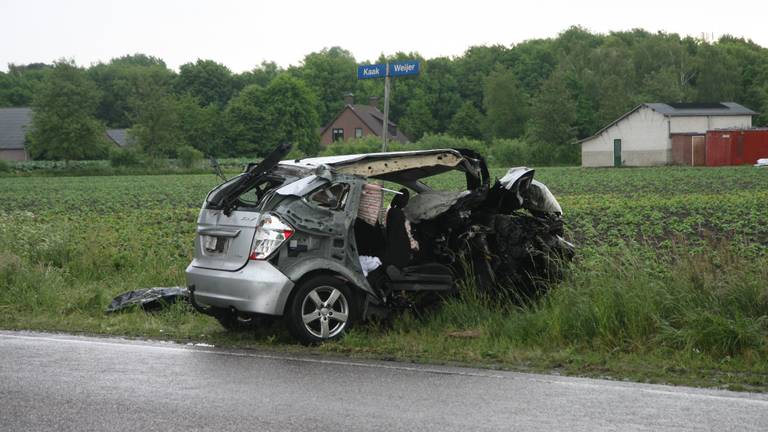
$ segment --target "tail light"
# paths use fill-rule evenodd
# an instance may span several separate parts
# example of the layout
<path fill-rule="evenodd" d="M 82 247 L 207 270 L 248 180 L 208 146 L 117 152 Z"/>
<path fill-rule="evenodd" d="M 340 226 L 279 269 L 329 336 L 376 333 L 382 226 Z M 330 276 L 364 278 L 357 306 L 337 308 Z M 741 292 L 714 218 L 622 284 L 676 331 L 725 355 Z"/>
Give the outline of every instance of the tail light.
<path fill-rule="evenodd" d="M 279 219 L 277 216 L 270 214 L 265 214 L 261 219 L 255 233 L 253 247 L 249 257 L 252 260 L 263 260 L 269 257 L 273 253 L 287 240 L 294 234 L 293 228 Z"/>

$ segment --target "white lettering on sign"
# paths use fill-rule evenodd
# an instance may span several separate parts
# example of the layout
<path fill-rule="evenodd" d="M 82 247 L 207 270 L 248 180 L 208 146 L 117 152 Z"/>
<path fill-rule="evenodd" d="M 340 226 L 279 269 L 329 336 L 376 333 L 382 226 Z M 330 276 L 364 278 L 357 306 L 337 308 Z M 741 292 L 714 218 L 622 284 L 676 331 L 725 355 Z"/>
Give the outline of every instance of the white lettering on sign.
<path fill-rule="evenodd" d="M 412 64 L 394 64 L 393 67 L 396 72 L 409 72 L 414 70 L 416 65 Z"/>
<path fill-rule="evenodd" d="M 370 69 L 365 68 L 364 70 L 363 68 L 363 75 L 366 76 L 375 76 L 379 75 L 379 70 L 378 68 Z"/>

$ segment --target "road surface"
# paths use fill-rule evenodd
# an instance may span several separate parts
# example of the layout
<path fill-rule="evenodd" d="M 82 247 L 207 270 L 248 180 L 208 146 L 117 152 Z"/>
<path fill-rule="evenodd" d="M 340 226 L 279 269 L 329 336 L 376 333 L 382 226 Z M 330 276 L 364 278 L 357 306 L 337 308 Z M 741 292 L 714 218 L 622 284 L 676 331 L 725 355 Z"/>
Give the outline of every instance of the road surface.
<path fill-rule="evenodd" d="M 635 430 L 661 431 L 665 430 L 768 431 L 768 395 L 653 385 L 464 368 L 350 360 L 247 350 L 231 350 L 212 347 L 35 333 L 0 331 L 0 431 L 156 431 L 227 430 L 278 431 L 451 431 L 536 430 L 558 431 Z"/>

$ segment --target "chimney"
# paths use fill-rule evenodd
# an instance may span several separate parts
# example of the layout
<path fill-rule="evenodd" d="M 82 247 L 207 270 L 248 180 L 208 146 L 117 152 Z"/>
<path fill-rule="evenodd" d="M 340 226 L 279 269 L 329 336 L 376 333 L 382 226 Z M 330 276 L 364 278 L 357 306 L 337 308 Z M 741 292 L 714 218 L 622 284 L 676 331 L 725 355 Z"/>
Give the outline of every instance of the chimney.
<path fill-rule="evenodd" d="M 378 106 L 379 98 L 378 96 L 370 96 L 368 102 L 369 106 L 373 107 L 377 107 Z"/>
<path fill-rule="evenodd" d="M 350 105 L 354 104 L 354 94 L 352 93 L 346 93 L 343 98 L 345 105 Z"/>

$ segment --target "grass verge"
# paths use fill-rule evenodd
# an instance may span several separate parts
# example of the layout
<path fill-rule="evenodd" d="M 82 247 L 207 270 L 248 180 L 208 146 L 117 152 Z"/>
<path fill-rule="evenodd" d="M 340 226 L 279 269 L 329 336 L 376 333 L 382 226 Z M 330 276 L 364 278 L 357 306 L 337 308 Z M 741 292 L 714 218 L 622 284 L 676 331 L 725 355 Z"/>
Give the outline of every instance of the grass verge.
<path fill-rule="evenodd" d="M 211 318 L 194 314 L 187 304 L 177 304 L 160 313 L 129 312 L 105 316 L 103 309 L 114 294 L 159 282 L 163 285 L 177 285 L 184 279 L 179 267 L 166 267 L 149 255 L 126 254 L 98 244 L 99 235 L 85 242 L 50 236 L 32 240 L 38 247 L 0 254 L 0 328 L 49 330 L 206 342 L 219 345 L 330 353 L 372 358 L 459 364 L 529 371 L 553 371 L 564 374 L 768 392 L 768 285 L 768 257 L 732 243 L 721 243 L 706 249 L 675 245 L 661 251 L 649 245 L 637 244 L 597 248 L 582 256 L 563 282 L 538 302 L 522 306 L 481 297 L 471 284 L 463 286 L 460 296 L 446 300 L 439 308 L 419 315 L 405 314 L 386 324 L 368 324 L 353 330 L 343 341 L 307 349 L 292 342 L 279 324 L 253 333 L 227 333 Z"/>

